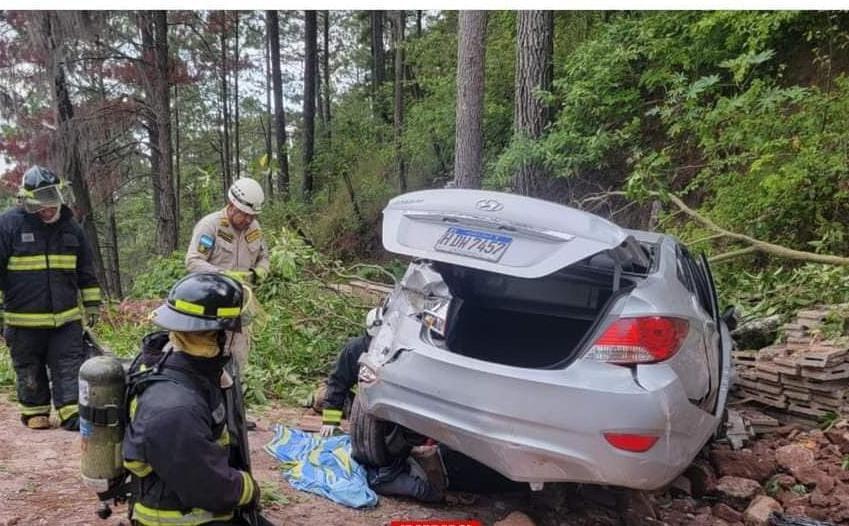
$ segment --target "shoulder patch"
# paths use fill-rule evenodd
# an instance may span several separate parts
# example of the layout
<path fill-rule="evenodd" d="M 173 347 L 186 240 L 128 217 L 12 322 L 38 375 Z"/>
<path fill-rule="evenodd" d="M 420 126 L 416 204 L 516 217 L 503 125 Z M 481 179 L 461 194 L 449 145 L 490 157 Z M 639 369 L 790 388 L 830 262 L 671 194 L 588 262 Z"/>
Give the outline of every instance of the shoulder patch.
<path fill-rule="evenodd" d="M 198 244 L 197 249 L 200 253 L 205 254 L 211 251 L 214 246 L 215 242 L 214 238 L 207 234 L 203 234 L 200 238 Z"/>
<path fill-rule="evenodd" d="M 219 226 L 223 226 L 225 227 L 229 226 L 229 221 L 226 216 L 227 215 L 222 215 L 220 219 L 219 220 Z"/>
<path fill-rule="evenodd" d="M 250 231 L 246 234 L 246 238 L 245 238 L 248 243 L 251 243 L 262 238 L 262 233 L 260 229 L 255 229 Z"/>
<path fill-rule="evenodd" d="M 217 236 L 229 243 L 233 243 L 233 234 L 224 230 L 220 228 L 217 231 Z"/>

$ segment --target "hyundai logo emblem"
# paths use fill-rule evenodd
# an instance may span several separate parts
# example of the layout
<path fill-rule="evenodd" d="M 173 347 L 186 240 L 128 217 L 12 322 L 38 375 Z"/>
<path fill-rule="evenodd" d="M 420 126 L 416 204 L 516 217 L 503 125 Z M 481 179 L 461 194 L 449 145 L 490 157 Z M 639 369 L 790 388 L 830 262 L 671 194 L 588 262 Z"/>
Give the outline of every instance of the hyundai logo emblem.
<path fill-rule="evenodd" d="M 476 202 L 476 206 L 478 209 L 486 211 L 495 212 L 499 211 L 503 209 L 503 204 L 498 201 L 494 199 L 482 199 Z"/>

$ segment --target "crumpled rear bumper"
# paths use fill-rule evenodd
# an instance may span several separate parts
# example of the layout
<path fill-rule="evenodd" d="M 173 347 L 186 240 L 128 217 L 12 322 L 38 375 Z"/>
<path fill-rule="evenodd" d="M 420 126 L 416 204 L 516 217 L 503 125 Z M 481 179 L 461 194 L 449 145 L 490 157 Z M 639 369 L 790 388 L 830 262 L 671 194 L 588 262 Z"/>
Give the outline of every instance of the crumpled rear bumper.
<path fill-rule="evenodd" d="M 656 489 L 669 483 L 688 466 L 716 428 L 717 418 L 690 403 L 673 371 L 665 365 L 641 366 L 634 378 L 631 369 L 579 359 L 564 370 L 528 370 L 484 362 L 430 347 L 422 351 L 404 351 L 382 367 L 375 366 L 369 354 L 360 359 L 377 374 L 376 382 L 360 385 L 358 396 L 364 397 L 369 414 L 394 422 L 434 439 L 481 462 L 513 480 L 525 482 L 573 482 L 612 485 L 647 490 Z M 646 453 L 634 453 L 616 449 L 605 440 L 603 432 L 655 434 L 660 440 Z"/>

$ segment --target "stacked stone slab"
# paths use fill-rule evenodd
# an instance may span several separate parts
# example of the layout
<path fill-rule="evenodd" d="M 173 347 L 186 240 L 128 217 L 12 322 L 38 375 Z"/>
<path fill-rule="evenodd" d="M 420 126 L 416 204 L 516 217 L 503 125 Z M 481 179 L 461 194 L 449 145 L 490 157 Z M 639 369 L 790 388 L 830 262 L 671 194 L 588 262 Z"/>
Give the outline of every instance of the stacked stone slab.
<path fill-rule="evenodd" d="M 823 325 L 832 309 L 826 308 L 799 311 L 795 320 L 783 327 L 784 342 L 756 351 L 734 351 L 733 359 L 737 372 L 737 387 L 739 396 L 804 417 L 819 418 L 831 412 L 841 414 L 849 414 L 849 342 L 844 338 L 823 340 Z"/>

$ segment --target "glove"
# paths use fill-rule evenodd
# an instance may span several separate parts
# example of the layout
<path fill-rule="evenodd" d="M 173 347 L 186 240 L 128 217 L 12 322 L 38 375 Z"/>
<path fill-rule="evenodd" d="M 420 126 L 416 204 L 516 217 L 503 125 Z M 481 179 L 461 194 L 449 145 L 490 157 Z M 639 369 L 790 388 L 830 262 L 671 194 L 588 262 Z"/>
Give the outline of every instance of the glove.
<path fill-rule="evenodd" d="M 86 325 L 89 327 L 94 327 L 99 320 L 100 313 L 99 311 L 99 307 L 88 307 L 85 309 L 86 315 Z"/>
<path fill-rule="evenodd" d="M 231 270 L 227 270 L 222 273 L 234 279 L 240 283 L 250 283 L 252 276 L 251 272 Z"/>
<path fill-rule="evenodd" d="M 319 435 L 323 438 L 327 438 L 333 436 L 340 428 L 339 426 L 331 424 L 325 424 L 320 427 Z"/>
<path fill-rule="evenodd" d="M 264 280 L 268 276 L 269 272 L 267 269 L 260 267 L 250 269 L 251 274 L 253 283 L 257 284 Z"/>

